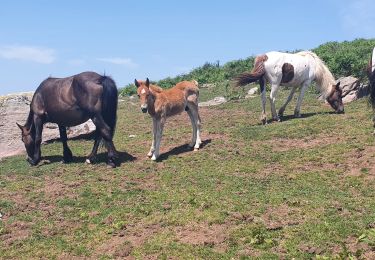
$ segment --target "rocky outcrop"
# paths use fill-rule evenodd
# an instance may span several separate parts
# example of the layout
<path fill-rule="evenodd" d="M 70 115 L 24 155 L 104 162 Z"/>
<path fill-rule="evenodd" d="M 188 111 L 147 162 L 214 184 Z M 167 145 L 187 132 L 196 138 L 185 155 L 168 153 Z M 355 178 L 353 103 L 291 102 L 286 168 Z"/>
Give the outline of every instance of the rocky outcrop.
<path fill-rule="evenodd" d="M 340 86 L 343 92 L 342 94 L 344 103 L 348 103 L 358 99 L 366 96 L 369 95 L 369 90 L 368 86 L 360 82 L 359 79 L 358 79 L 354 77 L 350 76 L 348 77 L 342 77 L 337 80 L 337 82 L 340 82 Z"/>
<path fill-rule="evenodd" d="M 0 97 L 0 159 L 4 157 L 10 156 L 22 153 L 24 153 L 24 146 L 21 140 L 21 136 L 20 131 L 16 124 L 17 121 L 20 124 L 24 124 L 27 118 L 29 111 L 29 106 L 31 102 L 33 94 L 31 91 L 26 93 L 21 93 L 8 95 Z M 69 138 L 77 137 L 81 135 L 90 133 L 95 130 L 95 126 L 91 120 L 77 126 L 67 128 L 68 139 Z M 59 138 L 59 132 L 57 124 L 48 123 L 44 125 L 43 136 L 43 142 Z"/>
<path fill-rule="evenodd" d="M 217 97 L 216 97 L 213 99 L 208 101 L 202 102 L 199 103 L 199 107 L 205 107 L 219 105 L 227 102 L 227 99 L 225 97 L 221 96 Z"/>

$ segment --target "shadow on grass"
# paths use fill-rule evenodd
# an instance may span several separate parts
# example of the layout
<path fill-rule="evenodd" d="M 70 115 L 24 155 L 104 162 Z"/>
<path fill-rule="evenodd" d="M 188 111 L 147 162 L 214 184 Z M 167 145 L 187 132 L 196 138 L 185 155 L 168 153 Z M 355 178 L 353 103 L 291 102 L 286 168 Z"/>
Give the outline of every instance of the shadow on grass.
<path fill-rule="evenodd" d="M 118 157 L 116 160 L 116 166 L 120 166 L 122 163 L 136 160 L 137 158 L 126 152 L 117 151 L 118 153 Z M 82 134 L 68 139 L 68 142 L 72 140 L 91 140 L 94 144 L 95 132 L 94 130 L 93 132 L 85 134 Z M 63 158 L 62 153 L 61 155 L 45 156 L 44 155 L 43 159 L 48 161 L 51 163 L 62 162 Z M 98 153 L 94 162 L 94 163 L 105 162 L 107 161 L 107 153 L 105 152 L 101 152 L 103 153 Z M 87 156 L 74 156 L 73 154 L 73 158 L 72 163 L 85 163 Z M 61 142 L 61 138 L 56 138 L 44 142 L 44 144 L 48 144 L 56 142 Z"/>
<path fill-rule="evenodd" d="M 193 148 L 189 147 L 188 144 L 186 144 L 176 147 L 169 151 L 163 154 L 161 154 L 157 160 L 158 161 L 162 161 L 166 159 L 170 156 L 177 155 L 193 151 Z M 212 139 L 206 139 L 208 140 L 203 140 L 201 145 L 200 148 L 200 149 L 204 148 L 207 144 L 211 143 Z"/>
<path fill-rule="evenodd" d="M 116 160 L 116 167 L 121 166 L 122 163 L 133 161 L 137 159 L 137 158 L 126 152 L 124 152 L 118 151 L 118 157 Z M 63 158 L 62 153 L 61 155 L 43 156 L 43 160 L 49 161 L 49 163 L 58 163 L 62 162 Z M 96 158 L 93 164 L 104 162 L 107 162 L 107 154 L 108 153 L 105 152 L 97 154 Z M 87 158 L 86 156 L 74 156 L 73 154 L 73 159 L 71 163 L 85 163 L 85 162 Z"/>
<path fill-rule="evenodd" d="M 281 117 L 281 122 L 293 120 L 303 119 L 304 118 L 308 118 L 314 116 L 328 114 L 335 114 L 340 115 L 333 111 L 330 111 L 326 112 L 313 112 L 302 114 L 301 113 L 301 117 L 295 117 L 293 114 L 289 115 L 285 115 Z M 270 119 L 268 119 L 267 121 L 267 125 L 268 124 L 275 122 L 274 120 Z M 257 125 L 262 125 L 262 123 L 260 123 Z"/>

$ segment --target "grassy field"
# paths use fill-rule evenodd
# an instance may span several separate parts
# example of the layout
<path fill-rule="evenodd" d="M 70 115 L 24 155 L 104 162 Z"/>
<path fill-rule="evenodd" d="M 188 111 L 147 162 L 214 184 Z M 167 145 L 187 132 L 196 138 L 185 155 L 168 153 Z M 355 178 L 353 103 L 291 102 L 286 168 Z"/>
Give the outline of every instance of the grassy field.
<path fill-rule="evenodd" d="M 168 120 L 161 148 L 161 162 L 154 163 L 146 157 L 151 141 L 151 121 L 149 116 L 141 113 L 137 99 L 120 101 L 115 143 L 121 154 L 121 166 L 114 169 L 108 169 L 104 162 L 105 155 L 102 147 L 99 163 L 92 165 L 84 165 L 85 155 L 90 152 L 93 142 L 89 140 L 69 141 L 76 160 L 70 164 L 61 164 L 62 146 L 58 141 L 42 146 L 43 163 L 37 167 L 29 167 L 23 155 L 5 159 L 0 164 L 0 259 L 19 258 L 80 258 L 107 259 L 127 257 L 142 258 L 169 258 L 234 259 L 259 258 L 263 259 L 292 258 L 301 259 L 362 258 L 375 259 L 375 139 L 372 133 L 371 111 L 364 99 L 347 105 L 345 115 L 334 115 L 328 106 L 316 100 L 314 93 L 308 93 L 302 108 L 303 119 L 295 119 L 291 116 L 295 102 L 288 107 L 283 122 L 260 125 L 260 98 L 232 101 L 220 106 L 200 109 L 203 122 L 203 148 L 197 152 L 190 151 L 186 145 L 191 139 L 191 128 L 186 114 Z M 202 90 L 203 99 L 209 99 L 211 94 Z M 279 100 L 284 100 L 287 94 L 281 91 Z"/>

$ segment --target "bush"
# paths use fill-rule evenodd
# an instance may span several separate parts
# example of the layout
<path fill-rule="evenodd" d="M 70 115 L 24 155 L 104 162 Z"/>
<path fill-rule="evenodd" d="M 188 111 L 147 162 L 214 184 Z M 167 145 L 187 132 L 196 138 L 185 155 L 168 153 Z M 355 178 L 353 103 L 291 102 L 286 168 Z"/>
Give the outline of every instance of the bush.
<path fill-rule="evenodd" d="M 137 89 L 135 85 L 133 84 L 129 84 L 125 86 L 126 87 L 120 89 L 119 92 L 119 96 L 131 96 L 136 94 L 137 93 Z"/>

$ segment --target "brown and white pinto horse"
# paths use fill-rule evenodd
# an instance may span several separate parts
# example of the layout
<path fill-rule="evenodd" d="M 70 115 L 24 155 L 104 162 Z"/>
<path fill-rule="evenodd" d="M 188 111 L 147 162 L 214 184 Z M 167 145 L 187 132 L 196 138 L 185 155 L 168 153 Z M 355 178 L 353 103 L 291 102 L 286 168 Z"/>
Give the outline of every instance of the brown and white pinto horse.
<path fill-rule="evenodd" d="M 160 146 L 163 130 L 167 117 L 173 116 L 186 110 L 190 118 L 193 130 L 192 140 L 189 146 L 194 147 L 194 151 L 198 150 L 201 144 L 200 131 L 200 124 L 201 122 L 198 110 L 198 98 L 199 94 L 198 83 L 195 81 L 184 81 L 177 83 L 174 87 L 165 90 L 155 85 L 150 84 L 148 77 L 145 81 L 139 81 L 135 79 L 135 84 L 137 87 L 137 93 L 140 99 L 141 109 L 143 113 L 149 112 L 153 120 L 153 138 L 151 147 L 149 152 L 147 155 L 153 160 L 157 160 L 160 154 Z"/>
<path fill-rule="evenodd" d="M 326 100 L 337 113 L 344 113 L 344 108 L 342 98 L 342 91 L 339 86 L 339 83 L 336 84 L 332 74 L 324 63 L 315 53 L 308 51 L 304 51 L 293 54 L 272 51 L 256 57 L 254 67 L 252 71 L 243 73 L 235 78 L 235 86 L 242 86 L 256 81 L 260 82 L 262 102 L 262 122 L 266 124 L 266 114 L 265 110 L 266 100 L 266 91 L 265 84 L 267 80 L 271 85 L 270 99 L 272 116 L 273 120 L 280 121 L 279 116 L 282 116 L 287 105 L 291 100 L 298 87 L 300 87 L 300 92 L 294 112 L 295 117 L 300 117 L 300 107 L 306 90 L 314 80 L 317 83 L 316 86 Z M 291 92 L 285 103 L 280 109 L 277 114 L 275 104 L 276 97 L 278 90 L 281 85 L 291 87 Z"/>

